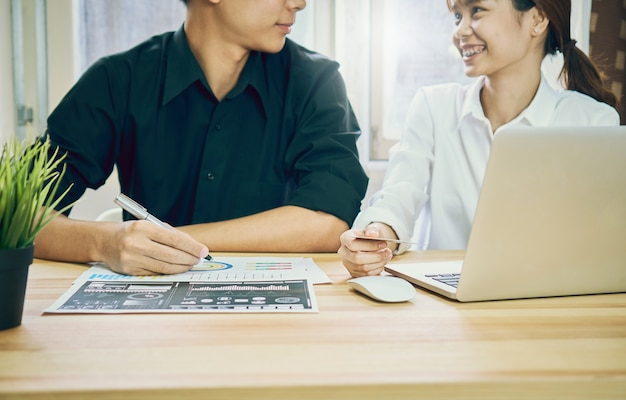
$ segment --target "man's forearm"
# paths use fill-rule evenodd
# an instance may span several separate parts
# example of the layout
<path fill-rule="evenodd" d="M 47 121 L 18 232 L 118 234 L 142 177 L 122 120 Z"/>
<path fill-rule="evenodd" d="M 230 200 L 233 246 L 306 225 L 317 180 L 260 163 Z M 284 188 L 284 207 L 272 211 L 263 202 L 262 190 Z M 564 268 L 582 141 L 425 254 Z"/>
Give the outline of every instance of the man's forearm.
<path fill-rule="evenodd" d="M 295 206 L 285 206 L 257 214 L 236 219 L 225 221 L 185 226 L 179 228 L 207 246 L 212 251 L 278 252 L 336 252 L 340 244 L 339 237 L 348 227 L 347 223 L 332 215 Z"/>
<path fill-rule="evenodd" d="M 72 262 L 86 262 L 97 261 L 97 250 L 99 247 L 98 238 L 102 238 L 110 227 L 111 223 L 106 223 L 87 221 L 74 220 L 69 218 L 64 215 L 59 215 L 42 230 L 37 236 L 35 242 L 35 257 L 44 259 L 48 259 Z"/>

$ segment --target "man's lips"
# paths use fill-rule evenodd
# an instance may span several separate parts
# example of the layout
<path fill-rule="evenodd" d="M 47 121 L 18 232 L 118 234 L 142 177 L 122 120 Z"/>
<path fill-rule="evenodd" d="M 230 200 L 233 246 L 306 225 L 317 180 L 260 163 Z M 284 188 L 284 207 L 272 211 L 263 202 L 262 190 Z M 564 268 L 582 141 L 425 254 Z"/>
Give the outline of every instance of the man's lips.
<path fill-rule="evenodd" d="M 286 34 L 288 34 L 291 32 L 291 28 L 293 24 L 292 23 L 282 24 L 281 25 L 280 23 L 276 25 Z"/>

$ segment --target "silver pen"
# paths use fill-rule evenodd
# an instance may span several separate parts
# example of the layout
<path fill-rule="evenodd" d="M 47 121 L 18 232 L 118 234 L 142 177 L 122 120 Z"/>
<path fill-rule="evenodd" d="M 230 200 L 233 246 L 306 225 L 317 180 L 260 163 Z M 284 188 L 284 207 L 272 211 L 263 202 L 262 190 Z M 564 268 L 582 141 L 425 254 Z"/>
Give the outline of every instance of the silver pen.
<path fill-rule="evenodd" d="M 173 229 L 170 225 L 166 224 L 162 221 L 148 212 L 147 209 L 129 197 L 120 192 L 115 199 L 114 202 L 123 209 L 128 212 L 135 217 L 140 220 L 145 220 L 150 221 L 158 225 L 168 229 Z"/>
<path fill-rule="evenodd" d="M 135 217 L 140 220 L 147 220 L 167 229 L 173 230 L 173 227 L 165 223 L 153 215 L 148 212 L 147 209 L 129 197 L 122 193 L 119 193 L 115 198 L 114 202 L 124 210 L 128 212 Z M 208 254 L 205 259 L 210 261 L 213 258 Z"/>

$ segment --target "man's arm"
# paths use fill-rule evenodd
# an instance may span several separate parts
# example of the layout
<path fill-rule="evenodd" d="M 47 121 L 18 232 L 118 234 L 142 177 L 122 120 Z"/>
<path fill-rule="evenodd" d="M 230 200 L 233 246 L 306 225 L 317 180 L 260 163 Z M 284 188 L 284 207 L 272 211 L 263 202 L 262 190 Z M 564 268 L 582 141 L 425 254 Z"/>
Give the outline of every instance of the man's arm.
<path fill-rule="evenodd" d="M 114 271 L 131 275 L 164 274 L 180 273 L 188 270 L 208 254 L 208 249 L 181 231 L 166 229 L 148 221 L 106 222 L 81 221 L 69 218 L 64 215 L 59 215 L 38 234 L 35 243 L 35 257 L 72 262 L 84 262 L 101 261 L 107 263 Z"/>
<path fill-rule="evenodd" d="M 200 242 L 205 244 L 213 251 L 281 252 L 336 252 L 340 244 L 339 237 L 348 227 L 346 222 L 330 214 L 295 206 L 285 206 L 244 217 L 226 221 L 185 226 L 178 229 L 189 234 Z"/>

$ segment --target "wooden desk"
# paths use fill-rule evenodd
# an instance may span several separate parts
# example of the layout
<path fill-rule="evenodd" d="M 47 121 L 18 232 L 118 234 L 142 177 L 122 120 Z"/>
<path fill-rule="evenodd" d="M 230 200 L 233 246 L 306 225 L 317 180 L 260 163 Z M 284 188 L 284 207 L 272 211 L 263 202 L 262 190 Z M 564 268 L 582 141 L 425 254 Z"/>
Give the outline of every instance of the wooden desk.
<path fill-rule="evenodd" d="M 0 333 L 0 398 L 5 399 L 268 399 L 506 399 L 626 399 L 626 294 L 459 304 L 419 290 L 412 303 L 380 304 L 350 291 L 345 282 L 349 277 L 335 254 L 311 255 L 334 283 L 315 286 L 320 309 L 319 314 L 244 314 L 42 315 L 42 311 L 62 294 L 86 267 L 79 265 L 37 261 L 31 266 L 23 325 Z M 435 260 L 461 257 L 461 253 L 413 252 L 395 260 Z"/>

